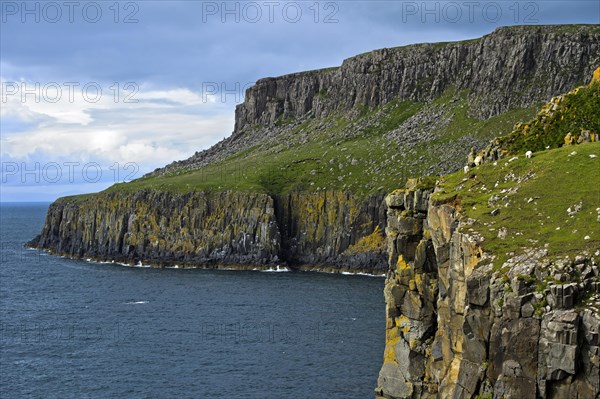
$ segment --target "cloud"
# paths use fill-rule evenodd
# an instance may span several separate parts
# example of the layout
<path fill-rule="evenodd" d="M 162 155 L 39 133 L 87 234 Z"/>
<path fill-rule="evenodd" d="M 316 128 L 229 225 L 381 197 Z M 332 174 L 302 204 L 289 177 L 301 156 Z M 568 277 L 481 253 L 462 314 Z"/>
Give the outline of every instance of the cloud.
<path fill-rule="evenodd" d="M 112 102 L 100 102 L 95 105 L 76 103 L 71 108 L 58 104 L 32 104 L 19 102 L 8 102 L 3 105 L 1 146 L 2 166 L 2 180 L 1 201 L 19 201 L 26 200 L 47 201 L 66 195 L 99 191 L 117 182 L 137 178 L 150 171 L 176 160 L 185 159 L 198 150 L 206 148 L 230 134 L 234 123 L 232 110 L 226 105 L 213 100 L 205 103 L 200 95 L 183 88 L 140 92 L 140 102 L 126 106 Z"/>
<path fill-rule="evenodd" d="M 41 101 L 36 101 L 32 95 L 23 97 L 20 93 L 14 93 L 12 80 L 3 79 L 2 86 L 12 94 L 1 93 L 3 101 L 1 118 L 10 122 L 2 125 L 2 145 L 1 152 L 3 159 L 49 162 L 66 161 L 86 161 L 95 160 L 105 164 L 135 162 L 142 171 L 148 171 L 177 159 L 185 158 L 230 134 L 233 128 L 233 114 L 229 105 L 217 101 L 214 95 L 204 95 L 185 88 L 153 89 L 138 88 L 131 102 L 115 101 L 114 92 L 108 91 L 96 101 L 91 102 L 79 93 L 70 97 L 65 94 L 53 103 L 46 100 L 56 98 L 55 93 L 48 96 L 44 93 L 40 94 Z M 34 82 L 23 81 L 21 85 L 33 88 L 37 86 Z M 106 88 L 109 84 L 100 86 Z"/>

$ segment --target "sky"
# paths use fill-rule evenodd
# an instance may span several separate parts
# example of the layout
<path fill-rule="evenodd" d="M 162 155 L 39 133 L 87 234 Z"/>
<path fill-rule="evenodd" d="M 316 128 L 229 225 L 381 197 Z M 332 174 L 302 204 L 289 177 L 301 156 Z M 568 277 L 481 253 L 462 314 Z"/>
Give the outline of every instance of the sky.
<path fill-rule="evenodd" d="M 600 1 L 590 1 L 258 1 L 122 1 L 108 0 L 86 1 L 0 1 L 0 151 L 2 170 L 0 201 L 51 201 L 61 196 L 99 191 L 117 182 L 131 180 L 175 160 L 184 159 L 230 135 L 233 129 L 235 105 L 243 101 L 244 90 L 260 78 L 340 65 L 345 58 L 375 49 L 417 43 L 461 40 L 479 37 L 505 25 L 581 23 L 600 24 Z"/>

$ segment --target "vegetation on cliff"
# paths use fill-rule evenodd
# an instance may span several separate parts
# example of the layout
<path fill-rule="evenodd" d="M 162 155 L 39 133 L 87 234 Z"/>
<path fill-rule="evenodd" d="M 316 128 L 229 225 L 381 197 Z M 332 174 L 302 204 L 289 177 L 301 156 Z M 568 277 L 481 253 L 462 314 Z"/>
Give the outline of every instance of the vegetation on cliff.
<path fill-rule="evenodd" d="M 600 144 L 597 137 L 600 130 L 600 82 L 596 77 L 600 72 L 598 67 L 591 83 L 554 98 L 540 110 L 536 118 L 528 123 L 518 123 L 512 133 L 497 138 L 494 143 L 506 157 L 493 162 L 487 162 L 474 168 L 448 175 L 440 179 L 434 198 L 439 203 L 451 200 L 459 207 L 464 216 L 473 220 L 471 229 L 482 237 L 486 251 L 498 256 L 497 265 L 501 265 L 506 258 L 534 247 L 544 247 L 551 257 L 575 256 L 584 252 L 592 255 L 600 246 Z M 526 150 L 533 153 L 531 159 L 525 156 Z"/>
<path fill-rule="evenodd" d="M 232 190 L 283 195 L 293 192 L 347 191 L 363 197 L 389 191 L 413 177 L 429 174 L 440 174 L 458 169 L 468 148 L 474 143 L 479 146 L 509 129 L 518 121 L 532 117 L 537 106 L 512 110 L 486 120 L 482 120 L 469 116 L 468 93 L 449 89 L 444 95 L 429 104 L 395 101 L 382 107 L 357 109 L 355 114 L 331 116 L 324 119 L 307 120 L 301 123 L 287 122 L 288 135 L 276 144 L 270 143 L 249 148 L 225 159 L 193 170 L 182 169 L 155 176 L 147 176 L 126 184 L 117 184 L 106 191 L 132 191 L 143 189 L 163 190 L 175 192 Z"/>
<path fill-rule="evenodd" d="M 511 154 L 523 153 L 527 151 L 540 151 L 551 148 L 557 148 L 561 146 L 599 140 L 600 127 L 600 79 L 596 75 L 600 74 L 600 68 L 598 68 L 590 85 L 579 87 L 569 93 L 555 97 L 540 110 L 536 118 L 528 123 L 518 123 L 512 133 L 497 140 L 498 145 L 504 150 Z"/>
<path fill-rule="evenodd" d="M 466 174 L 462 171 L 441 178 L 433 200 L 439 202 L 454 200 L 466 217 L 473 220 L 471 230 L 480 234 L 483 239 L 483 247 L 488 251 L 499 256 L 497 263 L 502 265 L 502 259 L 531 247 L 545 247 L 553 257 L 574 256 L 583 252 L 594 253 L 600 246 L 600 221 L 600 143 L 589 143 L 573 147 L 566 147 L 534 153 L 531 159 L 521 156 L 513 160 L 507 158 L 472 169 Z"/>
<path fill-rule="evenodd" d="M 586 81 L 600 60 L 600 30 L 594 25 L 571 26 L 531 26 L 502 28 L 482 38 L 463 42 L 416 45 L 377 50 L 346 59 L 341 67 L 259 80 L 246 94 L 246 100 L 236 108 L 236 125 L 232 136 L 186 160 L 175 162 L 127 185 L 117 185 L 113 190 L 160 189 L 179 191 L 200 190 L 239 190 L 284 194 L 297 191 L 317 192 L 331 190 L 341 190 L 364 196 L 390 191 L 410 177 L 435 174 L 442 175 L 458 170 L 471 147 L 481 150 L 488 141 L 509 131 L 516 122 L 531 119 L 543 102 Z M 564 54 L 560 61 L 555 57 L 557 53 Z"/>

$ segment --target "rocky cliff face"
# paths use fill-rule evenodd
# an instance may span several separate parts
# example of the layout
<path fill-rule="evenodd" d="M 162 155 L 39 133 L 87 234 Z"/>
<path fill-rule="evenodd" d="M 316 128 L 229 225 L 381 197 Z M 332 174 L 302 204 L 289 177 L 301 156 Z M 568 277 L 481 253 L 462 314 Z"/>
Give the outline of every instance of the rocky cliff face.
<path fill-rule="evenodd" d="M 268 195 L 236 192 L 179 194 L 153 191 L 141 191 L 134 193 L 111 193 L 97 195 L 87 199 L 62 198 L 50 206 L 43 231 L 29 245 L 50 250 L 56 253 L 75 257 L 131 263 L 141 262 L 156 265 L 179 265 L 183 267 L 219 267 L 233 265 L 238 268 L 270 267 L 282 265 L 307 269 L 382 273 L 386 267 L 384 247 L 352 248 L 376 229 L 383 229 L 380 223 L 383 209 L 381 198 L 360 199 L 348 194 L 333 192 L 314 194 L 297 194 L 273 198 Z"/>
<path fill-rule="evenodd" d="M 600 31 L 586 28 L 568 30 L 550 26 L 501 28 L 481 39 L 465 42 L 430 45 L 420 45 L 378 50 L 345 60 L 340 68 L 289 75 L 278 78 L 261 79 L 247 91 L 245 102 L 237 107 L 235 134 L 253 125 L 273 125 L 278 118 L 299 118 L 309 113 L 319 118 L 335 110 L 348 111 L 359 105 L 378 107 L 396 99 L 419 101 L 431 100 L 439 96 L 450 86 L 469 90 L 473 101 L 477 103 L 475 111 L 479 117 L 486 118 L 514 107 L 522 107 L 546 100 L 555 93 L 566 91 L 583 81 L 582 77 L 591 76 L 593 69 L 589 62 L 600 49 Z M 534 82 L 545 82 L 541 86 Z"/>
<path fill-rule="evenodd" d="M 548 101 L 551 97 L 569 90 L 587 81 L 600 61 L 600 27 L 592 25 L 564 26 L 529 26 L 500 28 L 480 39 L 451 43 L 424 44 L 377 50 L 346 59 L 340 67 L 262 79 L 246 91 L 244 102 L 236 107 L 234 132 L 231 136 L 208 150 L 200 152 L 187 160 L 174 163 L 153 173 L 158 174 L 182 168 L 196 168 L 235 153 L 286 132 L 286 127 L 278 128 L 278 122 L 322 119 L 330 115 L 353 113 L 360 107 L 377 108 L 396 100 L 426 102 L 438 98 L 449 88 L 467 91 L 469 95 L 469 113 L 477 118 L 485 119 L 515 108 L 522 108 Z"/>
<path fill-rule="evenodd" d="M 160 264 L 175 264 L 186 265 L 200 263 L 276 264 L 279 260 L 280 238 L 272 199 L 266 195 L 233 193 L 208 194 L 196 193 L 177 195 L 166 193 L 144 191 L 131 194 L 96 195 L 93 199 L 72 201 L 68 198 L 60 199 L 50 206 L 42 233 L 31 244 L 61 254 L 130 263 L 139 261 Z"/>
<path fill-rule="evenodd" d="M 386 349 L 375 395 L 383 398 L 600 398 L 600 282 L 598 264 L 587 256 L 578 256 L 572 261 L 547 262 L 545 249 L 530 251 L 507 260 L 502 269 L 492 268 L 489 254 L 482 249 L 482 237 L 468 230 L 473 221 L 463 217 L 455 200 L 438 202 L 432 198 L 433 189 L 417 189 L 409 186 L 404 190 L 398 190 L 385 198 L 388 209 L 388 249 L 390 266 L 385 287 L 386 311 Z"/>
<path fill-rule="evenodd" d="M 187 160 L 174 163 L 143 178 L 85 199 L 64 198 L 52 206 L 42 235 L 31 244 L 73 256 L 194 265 L 229 263 L 266 265 L 281 262 L 311 268 L 342 270 L 383 270 L 387 266 L 380 247 L 386 212 L 381 208 L 382 194 L 407 176 L 447 173 L 463 166 L 462 160 L 470 147 L 486 143 L 496 131 L 512 125 L 524 107 L 544 101 L 585 81 L 600 62 L 600 29 L 596 26 L 505 27 L 480 39 L 465 42 L 418 45 L 375 51 L 348 59 L 338 68 L 289 75 L 261 80 L 247 92 L 245 100 L 236 110 L 236 127 L 231 137 Z M 205 192 L 230 190 L 229 193 L 201 194 Z M 168 194 L 188 190 L 189 194 Z"/>
<path fill-rule="evenodd" d="M 282 237 L 282 247 L 286 260 L 293 264 L 305 265 L 306 268 L 333 270 L 353 270 L 373 271 L 377 273 L 384 273 L 387 267 L 383 235 L 374 238 L 370 245 L 360 245 L 376 230 L 383 231 L 384 227 L 381 221 L 385 220 L 385 209 L 382 196 L 375 196 L 362 200 L 350 194 L 341 192 L 327 192 L 325 193 L 295 193 L 277 198 L 277 217 Z"/>

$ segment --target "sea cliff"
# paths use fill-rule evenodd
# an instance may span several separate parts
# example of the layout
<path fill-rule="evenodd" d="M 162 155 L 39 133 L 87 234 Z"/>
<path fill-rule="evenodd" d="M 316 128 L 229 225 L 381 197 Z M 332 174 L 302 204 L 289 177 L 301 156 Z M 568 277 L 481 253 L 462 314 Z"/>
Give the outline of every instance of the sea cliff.
<path fill-rule="evenodd" d="M 585 249 L 585 243 L 577 257 L 552 260 L 547 247 L 531 247 L 516 253 L 500 264 L 492 252 L 485 250 L 486 241 L 472 229 L 473 221 L 464 215 L 457 197 L 441 199 L 434 194 L 434 188 L 414 190 L 409 183 L 406 189 L 398 190 L 387 197 L 388 215 L 387 237 L 390 267 L 384 291 L 386 302 L 386 347 L 375 396 L 379 398 L 596 398 L 600 395 L 600 274 L 597 262 L 598 256 Z"/>
<path fill-rule="evenodd" d="M 381 221 L 383 209 L 381 198 L 359 199 L 347 193 L 334 192 L 298 194 L 275 198 L 265 194 L 234 192 L 209 193 L 197 192 L 182 194 L 145 190 L 132 193 L 113 192 L 86 197 L 64 197 L 50 205 L 42 233 L 27 245 L 46 249 L 54 253 L 74 257 L 134 264 L 141 262 L 156 266 L 204 267 L 213 268 L 269 268 L 278 266 L 309 270 L 383 273 L 387 267 Z"/>

